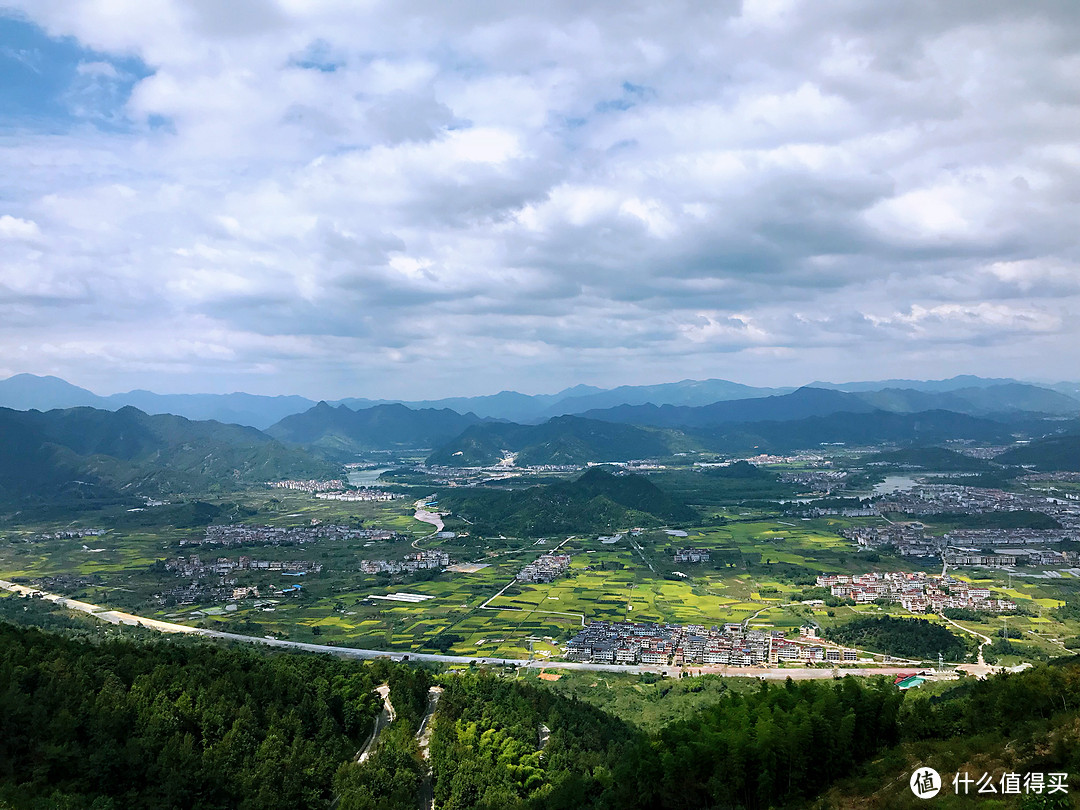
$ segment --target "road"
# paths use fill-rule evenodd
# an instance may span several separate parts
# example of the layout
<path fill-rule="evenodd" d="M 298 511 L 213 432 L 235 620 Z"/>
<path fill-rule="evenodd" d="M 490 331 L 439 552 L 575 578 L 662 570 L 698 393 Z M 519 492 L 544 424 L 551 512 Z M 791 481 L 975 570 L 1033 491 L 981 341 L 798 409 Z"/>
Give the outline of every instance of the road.
<path fill-rule="evenodd" d="M 631 674 L 677 672 L 679 667 L 658 665 L 624 665 L 477 656 L 463 656 L 331 646 L 263 637 L 258 637 L 194 627 L 156 620 L 106 608 L 0 580 L 0 588 L 22 595 L 34 594 L 69 609 L 86 613 L 111 624 L 144 627 L 166 633 L 180 633 L 237 642 L 366 660 L 384 658 L 395 661 L 410 661 L 443 664 L 481 664 L 530 668 L 622 673 Z M 912 668 L 878 667 L 836 669 L 778 669 L 755 667 L 702 667 L 694 667 L 695 672 L 724 674 L 733 677 L 749 677 L 769 680 L 830 678 L 834 675 L 892 675 L 912 672 Z"/>
<path fill-rule="evenodd" d="M 379 737 L 385 728 L 394 721 L 396 714 L 389 698 L 389 684 L 383 684 L 376 688 L 376 692 L 382 697 L 383 707 L 376 717 L 372 732 L 368 740 L 355 758 L 355 762 L 364 763 L 373 753 Z"/>
<path fill-rule="evenodd" d="M 425 767 L 425 771 L 420 790 L 420 807 L 426 810 L 433 810 L 434 806 L 433 785 L 433 776 L 430 764 L 430 741 L 432 730 L 430 721 L 434 714 L 443 691 L 443 687 L 437 686 L 429 687 L 427 709 L 416 735 L 420 751 Z"/>
<path fill-rule="evenodd" d="M 981 679 L 992 673 L 1003 671 L 1004 668 L 986 664 L 984 657 L 984 648 L 993 642 L 989 637 L 972 629 L 959 624 L 942 614 L 937 614 L 947 623 L 964 632 L 975 636 L 982 640 L 978 648 L 977 662 L 973 664 L 961 664 L 956 668 Z"/>

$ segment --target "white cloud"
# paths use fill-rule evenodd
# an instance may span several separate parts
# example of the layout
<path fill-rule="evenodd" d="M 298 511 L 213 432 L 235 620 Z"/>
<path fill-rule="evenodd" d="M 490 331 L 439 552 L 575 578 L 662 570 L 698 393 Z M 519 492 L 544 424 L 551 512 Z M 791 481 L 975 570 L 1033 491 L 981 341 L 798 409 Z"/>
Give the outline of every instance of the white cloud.
<path fill-rule="evenodd" d="M 63 133 L 37 133 L 28 122 L 0 137 L 0 167 L 13 193 L 0 220 L 0 344 L 26 370 L 121 382 L 140 372 L 172 388 L 202 369 L 214 381 L 230 363 L 262 390 L 298 390 L 319 396 L 466 393 L 498 388 L 551 389 L 579 381 L 616 383 L 722 375 L 760 382 L 800 382 L 815 377 L 892 375 L 866 345 L 925 376 L 978 370 L 1048 377 L 1067 376 L 1080 359 L 1080 327 L 1061 313 L 1079 307 L 1077 221 L 1080 196 L 1075 69 L 1079 61 L 1077 15 L 1067 8 L 969 0 L 889 7 L 787 0 L 715 3 L 554 3 L 497 9 L 430 2 L 185 2 L 21 0 L 13 4 L 54 36 L 70 36 L 97 53 L 83 61 L 67 102 L 87 124 Z M 129 57 L 140 58 L 151 74 L 137 81 L 116 66 Z M 95 114 L 120 104 L 122 119 Z M 49 341 L 33 325 L 50 323 Z"/>

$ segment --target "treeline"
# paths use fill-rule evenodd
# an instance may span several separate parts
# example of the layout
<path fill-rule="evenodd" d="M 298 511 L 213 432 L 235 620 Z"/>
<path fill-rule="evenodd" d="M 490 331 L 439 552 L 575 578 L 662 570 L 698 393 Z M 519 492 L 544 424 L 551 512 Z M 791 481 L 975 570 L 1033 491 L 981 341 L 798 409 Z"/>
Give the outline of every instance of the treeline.
<path fill-rule="evenodd" d="M 948 661 L 962 661 L 967 654 L 967 648 L 963 640 L 943 626 L 924 619 L 909 619 L 885 616 L 881 617 L 862 617 L 824 630 L 823 637 L 840 644 L 864 648 L 900 657 L 923 660 L 936 659 L 939 653 Z"/>
<path fill-rule="evenodd" d="M 324 808 L 330 803 L 333 777 L 342 761 L 350 759 L 369 732 L 378 702 L 372 690 L 382 671 L 331 658 L 282 654 L 198 644 L 149 643 L 115 640 L 97 644 L 0 622 L 0 806 L 106 810 L 113 808 Z"/>
<path fill-rule="evenodd" d="M 660 810 L 704 807 L 759 808 L 778 806 L 812 796 L 899 737 L 897 718 L 903 696 L 884 679 L 867 686 L 858 681 L 763 684 L 758 691 L 743 695 L 732 693 L 688 720 L 672 724 L 653 737 L 586 704 L 520 683 L 473 676 L 452 679 L 442 700 L 432 741 L 436 806 L 448 810 L 530 808 L 550 810 L 577 808 L 656 808 Z"/>
<path fill-rule="evenodd" d="M 964 680 L 943 693 L 904 695 L 887 679 L 764 683 L 755 692 L 724 694 L 715 705 L 650 735 L 579 701 L 522 683 L 474 674 L 450 679 L 437 718 L 432 744 L 436 806 L 450 810 L 559 810 L 563 808 L 618 808 L 622 810 L 682 810 L 705 807 L 732 810 L 804 807 L 831 786 L 860 774 L 871 759 L 876 769 L 889 768 L 888 783 L 902 779 L 904 791 L 910 774 L 909 747 L 934 742 L 934 747 L 918 749 L 948 758 L 952 749 L 993 754 L 1011 740 L 1019 746 L 1009 760 L 1014 769 L 1076 773 L 1080 768 L 1080 738 L 1070 732 L 1080 713 L 1080 658 L 1065 666 L 1038 666 L 1026 672 L 998 676 L 985 681 Z"/>

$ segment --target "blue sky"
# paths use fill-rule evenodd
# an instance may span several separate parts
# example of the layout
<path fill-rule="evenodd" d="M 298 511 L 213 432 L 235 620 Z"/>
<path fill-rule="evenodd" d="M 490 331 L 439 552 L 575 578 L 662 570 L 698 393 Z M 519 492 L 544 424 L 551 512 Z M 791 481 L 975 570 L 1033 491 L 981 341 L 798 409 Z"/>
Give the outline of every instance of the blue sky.
<path fill-rule="evenodd" d="M 51 37 L 36 25 L 20 16 L 0 15 L 0 73 L 0 105 L 5 129 L 47 133 L 67 132 L 87 124 L 108 129 L 126 129 L 130 124 L 125 119 L 125 106 L 131 89 L 137 81 L 150 75 L 151 71 L 137 58 L 104 54 L 85 48 L 73 37 Z"/>
<path fill-rule="evenodd" d="M 411 398 L 516 390 L 550 392 L 578 383 L 608 386 L 713 377 L 770 385 L 883 377 L 928 378 L 964 373 L 1048 380 L 1071 378 L 1080 366 L 1080 161 L 1079 16 L 1071 3 L 962 0 L 872 6 L 855 0 L 781 0 L 468 6 L 433 1 L 257 0 L 0 0 L 0 374 L 54 374 L 103 393 L 133 388 Z"/>

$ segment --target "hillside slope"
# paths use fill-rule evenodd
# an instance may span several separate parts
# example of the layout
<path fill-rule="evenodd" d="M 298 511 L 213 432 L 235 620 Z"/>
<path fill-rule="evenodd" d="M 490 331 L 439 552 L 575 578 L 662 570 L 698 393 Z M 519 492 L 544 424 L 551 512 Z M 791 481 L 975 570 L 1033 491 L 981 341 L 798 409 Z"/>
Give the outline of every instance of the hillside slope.
<path fill-rule="evenodd" d="M 507 453 L 517 453 L 517 465 L 578 465 L 590 462 L 621 461 L 668 456 L 686 446 L 689 442 L 678 433 L 562 415 L 536 426 L 501 423 L 489 423 L 474 425 L 431 455 L 426 462 L 430 465 L 451 466 L 486 466 L 498 463 Z"/>
<path fill-rule="evenodd" d="M 150 416 L 130 406 L 115 412 L 81 408 L 44 412 L 0 410 L 0 500 L 44 502 L 73 497 L 115 497 L 117 493 L 148 495 L 187 491 L 219 491 L 278 478 L 330 476 L 339 473 L 338 467 L 316 459 L 302 451 L 285 446 L 253 428 L 210 422 L 196 422 L 170 415 Z"/>
<path fill-rule="evenodd" d="M 447 508 L 472 522 L 480 532 L 485 530 L 529 536 L 561 533 L 614 531 L 635 526 L 653 526 L 691 521 L 697 517 L 695 512 L 669 495 L 643 476 L 628 474 L 615 475 L 595 466 L 573 481 L 512 491 L 474 489 L 466 491 L 457 489 L 440 492 L 440 508 Z"/>
<path fill-rule="evenodd" d="M 347 460 L 366 450 L 431 448 L 447 442 L 470 426 L 480 422 L 480 418 L 470 413 L 463 415 L 449 409 L 412 409 L 400 404 L 386 404 L 355 410 L 342 405 L 335 407 L 322 402 L 303 413 L 288 416 L 267 430 L 268 434 L 284 442 L 306 446 L 328 456 Z"/>

